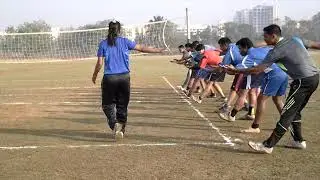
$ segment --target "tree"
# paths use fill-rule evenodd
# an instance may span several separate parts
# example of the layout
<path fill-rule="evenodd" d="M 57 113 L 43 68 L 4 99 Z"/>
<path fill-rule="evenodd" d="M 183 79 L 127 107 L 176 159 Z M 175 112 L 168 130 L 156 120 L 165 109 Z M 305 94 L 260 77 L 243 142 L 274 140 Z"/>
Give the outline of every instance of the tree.
<path fill-rule="evenodd" d="M 15 26 L 10 26 L 6 28 L 5 31 L 7 33 L 15 33 L 16 31 L 14 27 Z"/>
<path fill-rule="evenodd" d="M 202 42 L 203 44 L 214 45 L 215 45 L 219 38 L 217 35 L 217 27 L 211 26 L 207 26 L 207 28 L 202 31 L 198 33 L 199 38 Z"/>
<path fill-rule="evenodd" d="M 142 41 L 143 44 L 152 45 L 159 46 L 157 47 L 162 47 L 164 46 L 164 42 L 170 47 L 175 47 L 182 43 L 181 36 L 177 31 L 178 26 L 174 23 L 168 20 L 168 21 L 162 16 L 153 16 L 153 19 L 149 20 L 150 23 L 153 23 L 151 24 L 144 25 L 145 33 L 136 33 L 136 41 Z M 163 21 L 163 23 L 159 22 Z M 160 23 L 155 23 L 158 22 Z M 162 36 L 165 35 L 164 37 Z M 165 38 L 164 40 L 162 39 Z"/>
<path fill-rule="evenodd" d="M 153 19 L 149 20 L 149 22 L 153 22 L 164 21 L 165 20 L 163 16 L 153 16 Z"/>
<path fill-rule="evenodd" d="M 96 23 L 92 24 L 87 24 L 83 26 L 81 26 L 78 28 L 79 30 L 90 29 L 106 28 L 108 27 L 108 24 L 113 20 L 109 19 L 108 19 L 101 21 L 97 21 Z"/>
<path fill-rule="evenodd" d="M 42 20 L 37 20 L 39 21 L 27 22 L 26 22 L 20 25 L 16 28 L 16 32 L 19 33 L 26 33 L 43 32 L 50 32 L 51 30 L 51 26 L 44 21 Z"/>

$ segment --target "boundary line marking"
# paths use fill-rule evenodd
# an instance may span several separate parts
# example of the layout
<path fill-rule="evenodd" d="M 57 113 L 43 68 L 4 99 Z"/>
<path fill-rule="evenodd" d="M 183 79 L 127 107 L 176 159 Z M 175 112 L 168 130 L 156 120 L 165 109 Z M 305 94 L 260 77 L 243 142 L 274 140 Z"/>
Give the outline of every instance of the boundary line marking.
<path fill-rule="evenodd" d="M 23 146 L 0 146 L 0 150 L 15 150 L 32 149 L 51 148 L 65 148 L 69 149 L 76 148 L 90 148 L 109 147 L 146 147 L 161 146 L 165 147 L 166 146 L 178 146 L 197 145 L 205 145 L 203 146 L 210 145 L 216 145 L 214 146 L 223 145 L 227 145 L 224 143 L 212 143 L 200 142 L 196 142 L 194 143 L 156 143 L 136 144 L 102 144 L 82 145 L 57 145 L 39 146 L 35 145 Z"/>
<path fill-rule="evenodd" d="M 63 102 L 14 102 L 0 103 L 0 105 L 100 105 L 101 103 L 101 101 L 91 102 L 73 102 L 65 101 Z M 130 100 L 130 103 L 163 103 L 163 101 L 155 100 L 146 101 L 134 100 Z M 182 100 L 177 100 L 179 101 L 173 101 L 171 102 L 179 103 L 183 103 L 186 101 Z"/>
<path fill-rule="evenodd" d="M 6 97 L 21 96 L 35 96 L 35 93 L 17 93 L 15 94 L 0 94 L 0 97 Z M 96 95 L 100 97 L 102 95 L 99 93 L 93 93 L 95 92 L 89 93 L 80 93 L 72 92 L 71 94 L 78 95 Z M 143 92 L 131 92 L 131 94 L 143 94 Z M 49 94 L 41 93 L 40 94 L 41 95 L 47 95 Z M 69 94 L 64 94 L 68 96 L 71 95 Z M 38 95 L 39 97 L 39 93 Z M 62 95 L 64 95 L 63 93 Z"/>
<path fill-rule="evenodd" d="M 225 142 L 224 144 L 231 146 L 235 146 L 235 143 L 232 142 L 231 137 L 227 137 L 226 134 L 221 133 L 220 130 L 220 129 L 213 125 L 213 123 L 206 117 L 201 113 L 199 109 L 198 109 L 187 99 L 178 92 L 178 91 L 170 82 L 165 76 L 162 76 L 162 78 L 177 94 L 194 110 L 203 120 L 207 121 L 210 127 L 218 133 L 218 135 L 222 137 Z"/>

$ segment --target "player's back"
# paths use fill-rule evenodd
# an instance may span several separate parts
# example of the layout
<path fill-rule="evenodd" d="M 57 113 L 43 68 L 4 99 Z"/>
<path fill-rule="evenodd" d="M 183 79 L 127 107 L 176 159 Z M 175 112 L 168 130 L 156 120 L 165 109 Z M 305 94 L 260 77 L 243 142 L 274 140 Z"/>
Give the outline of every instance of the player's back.
<path fill-rule="evenodd" d="M 240 53 L 240 51 L 237 45 L 233 43 L 231 44 L 229 44 L 227 51 L 223 59 L 223 64 L 226 65 L 230 65 L 230 64 L 235 66 L 240 63 L 242 62 L 243 58 L 243 57 Z"/>
<path fill-rule="evenodd" d="M 256 66 L 262 62 L 265 58 L 269 52 L 272 48 L 266 47 L 262 47 L 258 48 L 250 48 L 248 51 L 247 55 L 243 58 L 242 62 L 236 65 L 236 67 L 240 69 L 253 67 Z"/>

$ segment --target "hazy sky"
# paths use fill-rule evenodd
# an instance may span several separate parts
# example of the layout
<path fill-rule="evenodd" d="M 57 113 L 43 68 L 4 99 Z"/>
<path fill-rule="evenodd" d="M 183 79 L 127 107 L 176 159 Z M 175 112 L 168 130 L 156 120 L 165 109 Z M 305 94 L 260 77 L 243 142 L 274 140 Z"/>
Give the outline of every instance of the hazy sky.
<path fill-rule="evenodd" d="M 185 7 L 188 6 L 190 8 L 191 24 L 216 24 L 221 20 L 228 21 L 232 20 L 236 10 L 252 7 L 262 2 L 262 0 L 173 0 L 0 0 L 0 31 L 10 25 L 17 25 L 27 21 L 31 21 L 40 19 L 44 20 L 55 27 L 79 26 L 88 23 L 93 23 L 97 21 L 111 18 L 115 18 L 125 24 L 140 23 L 148 21 L 154 15 L 162 15 L 169 19 L 177 18 L 181 17 L 179 22 L 183 22 L 182 18 L 185 14 Z M 294 19 L 308 19 L 313 15 L 320 11 L 320 0 L 279 0 L 279 10 L 280 17 L 288 16 Z M 271 4 L 273 0 L 265 0 L 267 4 Z"/>

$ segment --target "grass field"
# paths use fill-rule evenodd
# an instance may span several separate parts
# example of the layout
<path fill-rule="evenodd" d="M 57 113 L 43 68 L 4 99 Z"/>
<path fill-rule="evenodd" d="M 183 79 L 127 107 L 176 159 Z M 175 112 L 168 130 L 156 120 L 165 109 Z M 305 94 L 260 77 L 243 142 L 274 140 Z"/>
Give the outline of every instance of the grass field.
<path fill-rule="evenodd" d="M 239 120 L 233 123 L 220 120 L 215 112 L 220 104 L 213 99 L 207 99 L 200 105 L 184 98 L 176 88 L 183 80 L 186 72 L 185 68 L 169 63 L 170 57 L 160 57 L 148 56 L 132 58 L 132 71 L 131 75 L 132 87 L 131 102 L 129 108 L 129 117 L 126 138 L 120 142 L 114 142 L 110 131 L 106 126 L 105 117 L 100 108 L 100 86 L 91 84 L 91 75 L 96 61 L 80 61 L 49 63 L 19 64 L 0 64 L 0 179 L 304 179 L 319 179 L 320 171 L 320 128 L 319 115 L 320 96 L 319 89 L 314 95 L 303 113 L 303 132 L 308 146 L 307 150 L 297 150 L 285 147 L 291 140 L 289 133 L 282 139 L 271 155 L 259 154 L 252 151 L 247 145 L 248 140 L 262 141 L 271 133 L 279 116 L 271 101 L 269 101 L 268 110 L 264 117 L 264 121 L 262 125 L 262 133 L 255 135 L 240 133 L 240 129 L 249 127 L 252 122 Z M 232 77 L 228 76 L 222 87 L 227 93 Z M 320 55 L 314 54 L 319 63 Z"/>

